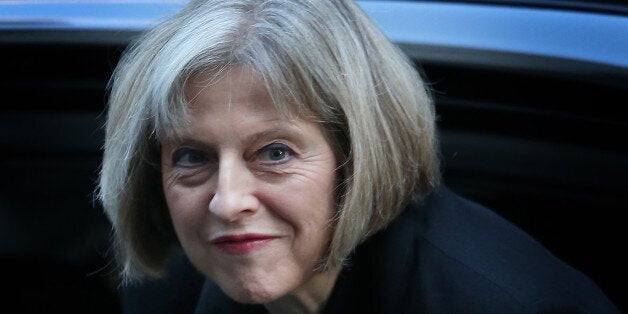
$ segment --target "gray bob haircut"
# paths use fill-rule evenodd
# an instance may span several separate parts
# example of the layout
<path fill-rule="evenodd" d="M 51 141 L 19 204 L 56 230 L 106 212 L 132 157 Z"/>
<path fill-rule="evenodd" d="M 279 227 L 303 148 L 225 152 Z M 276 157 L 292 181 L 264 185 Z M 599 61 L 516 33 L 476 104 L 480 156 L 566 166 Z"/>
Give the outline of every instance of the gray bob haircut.
<path fill-rule="evenodd" d="M 201 73 L 217 80 L 228 70 L 238 66 L 247 67 L 262 80 L 278 111 L 283 114 L 296 114 L 320 123 L 339 158 L 337 208 L 333 221 L 334 233 L 320 269 L 340 266 L 355 247 L 371 235 L 389 224 L 410 200 L 419 200 L 437 187 L 440 178 L 433 103 L 420 76 L 402 52 L 388 40 L 355 2 L 351 0 L 211 0 L 191 2 L 182 10 L 145 34 L 124 53 L 111 80 L 103 161 L 97 194 L 114 227 L 116 251 L 124 280 L 163 275 L 172 249 L 178 245 L 161 186 L 160 159 L 160 142 L 163 138 L 180 136 L 189 120 L 189 110 L 184 91 L 188 78 Z"/>

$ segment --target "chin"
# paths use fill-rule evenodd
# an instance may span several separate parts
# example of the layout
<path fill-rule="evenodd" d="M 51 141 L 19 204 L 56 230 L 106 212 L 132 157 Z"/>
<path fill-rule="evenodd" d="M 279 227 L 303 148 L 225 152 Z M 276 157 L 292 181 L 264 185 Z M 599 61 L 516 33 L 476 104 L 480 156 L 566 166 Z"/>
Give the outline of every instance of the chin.
<path fill-rule="evenodd" d="M 271 302 L 278 299 L 286 293 L 281 293 L 265 287 L 249 283 L 235 286 L 236 282 L 234 282 L 225 287 L 221 287 L 224 293 L 228 296 L 233 300 L 240 303 L 249 304 L 263 304 Z"/>

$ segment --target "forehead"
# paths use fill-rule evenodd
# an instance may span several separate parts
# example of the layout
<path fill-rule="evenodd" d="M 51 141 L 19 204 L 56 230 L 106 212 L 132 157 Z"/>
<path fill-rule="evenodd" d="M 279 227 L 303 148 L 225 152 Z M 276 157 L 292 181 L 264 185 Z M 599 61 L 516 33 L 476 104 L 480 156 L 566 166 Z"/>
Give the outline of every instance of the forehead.
<path fill-rule="evenodd" d="M 201 72 L 192 76 L 187 82 L 185 88 L 185 98 L 192 112 L 203 109 L 208 109 L 235 104 L 246 105 L 251 110 L 260 110 L 267 111 L 271 107 L 276 110 L 272 98 L 269 93 L 261 78 L 250 70 L 244 67 L 236 67 L 219 74 L 209 74 L 206 72 Z M 211 103 L 211 107 L 206 105 Z"/>

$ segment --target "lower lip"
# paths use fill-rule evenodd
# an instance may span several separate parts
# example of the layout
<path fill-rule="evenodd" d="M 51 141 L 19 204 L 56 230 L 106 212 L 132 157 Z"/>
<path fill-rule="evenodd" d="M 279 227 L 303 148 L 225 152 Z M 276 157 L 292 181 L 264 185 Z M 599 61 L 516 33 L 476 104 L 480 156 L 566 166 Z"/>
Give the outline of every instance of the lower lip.
<path fill-rule="evenodd" d="M 225 253 L 233 255 L 241 255 L 249 253 L 264 246 L 269 242 L 273 240 L 273 238 L 267 238 L 263 239 L 258 239 L 241 241 L 229 242 L 225 242 L 215 243 L 214 245 L 219 249 Z"/>

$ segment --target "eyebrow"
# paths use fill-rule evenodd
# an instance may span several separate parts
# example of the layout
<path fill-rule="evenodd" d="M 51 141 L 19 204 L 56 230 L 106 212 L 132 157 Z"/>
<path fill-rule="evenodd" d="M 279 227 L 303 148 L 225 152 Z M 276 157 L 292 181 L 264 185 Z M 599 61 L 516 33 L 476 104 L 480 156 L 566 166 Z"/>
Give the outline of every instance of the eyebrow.
<path fill-rule="evenodd" d="M 294 128 L 289 128 L 293 123 L 278 121 L 275 123 L 281 125 L 278 127 L 274 127 L 270 129 L 266 129 L 259 132 L 253 133 L 248 135 L 242 140 L 246 144 L 254 143 L 263 139 L 279 137 L 292 137 L 299 132 Z M 183 136 L 180 140 L 176 141 L 179 145 L 188 145 L 202 148 L 208 150 L 216 150 L 216 145 L 210 141 L 206 141 L 185 136 Z"/>
<path fill-rule="evenodd" d="M 290 132 L 285 128 L 272 128 L 274 129 L 270 129 L 255 133 L 249 135 L 249 136 L 245 137 L 245 143 L 253 143 L 266 138 L 271 138 L 284 136 L 294 134 L 294 132 Z"/>

